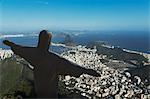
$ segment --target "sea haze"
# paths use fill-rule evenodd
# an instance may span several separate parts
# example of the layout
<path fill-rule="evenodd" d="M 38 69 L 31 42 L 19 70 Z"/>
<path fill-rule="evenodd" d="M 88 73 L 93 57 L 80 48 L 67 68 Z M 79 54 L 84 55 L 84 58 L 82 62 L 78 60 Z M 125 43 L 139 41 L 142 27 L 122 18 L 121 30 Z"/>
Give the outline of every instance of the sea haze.
<path fill-rule="evenodd" d="M 72 39 L 78 44 L 86 45 L 87 44 L 90 42 L 95 41 L 103 41 L 107 44 L 115 46 L 119 46 L 119 47 L 131 50 L 138 51 L 146 53 L 150 53 L 150 33 L 147 31 L 85 31 L 81 33 L 77 31 L 73 32 L 70 31 L 70 33 L 66 32 L 69 34 L 73 34 L 75 35 L 71 35 Z M 9 48 L 2 44 L 2 42 L 4 39 L 8 39 L 13 41 L 19 44 L 34 46 L 37 44 L 38 37 L 37 34 L 33 34 L 31 35 L 26 33 L 23 37 L 22 35 L 24 34 L 15 35 L 17 36 L 12 36 L 12 33 L 10 37 L 8 34 L 8 38 L 6 34 L 1 35 L 0 40 L 0 48 L 4 48 L 8 49 Z M 52 41 L 55 42 L 59 42 L 63 41 L 62 37 L 57 37 L 57 35 L 53 37 Z"/>

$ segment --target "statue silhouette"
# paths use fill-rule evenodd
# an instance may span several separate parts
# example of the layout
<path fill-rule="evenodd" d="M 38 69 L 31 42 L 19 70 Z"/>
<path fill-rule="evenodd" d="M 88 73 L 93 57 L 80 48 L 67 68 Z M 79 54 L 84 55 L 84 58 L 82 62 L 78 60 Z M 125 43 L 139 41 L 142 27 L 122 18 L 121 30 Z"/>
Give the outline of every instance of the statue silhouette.
<path fill-rule="evenodd" d="M 50 44 L 52 36 L 52 34 L 45 30 L 42 30 L 39 35 L 39 39 L 38 46 L 36 47 L 27 47 L 19 45 L 16 44 L 7 40 L 4 40 L 3 43 L 8 46 L 10 46 L 13 52 L 23 58 L 31 64 L 34 68 L 33 70 L 34 76 L 35 90 L 38 98 L 57 98 L 58 76 L 59 75 L 69 75 L 73 76 L 78 77 L 82 74 L 87 74 L 95 76 L 100 76 L 97 72 L 91 69 L 88 69 L 84 68 L 61 57 L 60 56 L 48 51 Z"/>

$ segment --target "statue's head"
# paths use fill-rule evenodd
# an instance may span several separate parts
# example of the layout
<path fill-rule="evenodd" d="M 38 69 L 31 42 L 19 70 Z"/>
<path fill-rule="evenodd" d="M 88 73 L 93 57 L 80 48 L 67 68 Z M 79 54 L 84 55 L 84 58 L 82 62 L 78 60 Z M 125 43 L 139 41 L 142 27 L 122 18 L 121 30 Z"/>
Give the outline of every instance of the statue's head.
<path fill-rule="evenodd" d="M 39 39 L 38 46 L 37 47 L 43 50 L 48 50 L 51 42 L 52 34 L 45 30 L 42 30 L 39 35 Z"/>

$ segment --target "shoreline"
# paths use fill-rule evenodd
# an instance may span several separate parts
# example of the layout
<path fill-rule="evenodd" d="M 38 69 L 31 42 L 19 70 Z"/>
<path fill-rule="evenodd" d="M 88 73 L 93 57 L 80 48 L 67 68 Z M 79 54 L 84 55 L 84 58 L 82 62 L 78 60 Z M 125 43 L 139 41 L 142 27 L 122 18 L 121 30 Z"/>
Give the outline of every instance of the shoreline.
<path fill-rule="evenodd" d="M 148 62 L 150 62 L 150 54 L 148 53 L 139 52 L 126 49 L 124 49 L 122 50 L 130 53 L 132 53 L 139 54 L 143 56 L 148 59 Z"/>
<path fill-rule="evenodd" d="M 11 49 L 0 48 L 0 58 L 8 56 L 8 57 L 12 57 L 10 56 L 14 54 Z M 121 48 L 122 50 L 126 52 L 138 54 L 143 56 L 148 59 L 149 64 L 150 62 L 150 54 L 148 53 L 141 52 L 132 50 L 124 49 Z M 52 46 L 60 46 L 73 49 L 75 48 L 75 49 L 79 47 L 87 47 L 83 45 L 82 45 L 72 46 L 74 47 L 70 46 L 67 46 L 64 44 L 57 43 L 59 44 L 55 43 L 52 42 Z M 102 46 L 112 49 L 116 48 L 114 47 L 116 46 L 103 45 Z M 5 55 L 7 56 L 2 56 Z"/>
<path fill-rule="evenodd" d="M 147 52 L 143 51 L 139 51 L 125 48 L 121 48 L 123 51 L 134 53 L 141 54 L 150 54 L 150 51 L 145 51 Z M 119 46 L 115 46 L 104 44 L 101 45 L 104 47 L 105 47 L 113 49 L 116 47 L 120 48 Z"/>

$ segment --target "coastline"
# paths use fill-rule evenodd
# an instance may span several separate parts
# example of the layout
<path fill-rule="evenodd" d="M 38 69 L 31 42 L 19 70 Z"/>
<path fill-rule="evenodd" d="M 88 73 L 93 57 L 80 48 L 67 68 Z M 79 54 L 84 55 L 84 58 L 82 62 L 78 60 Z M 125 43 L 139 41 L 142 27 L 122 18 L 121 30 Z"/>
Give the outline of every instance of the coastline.
<path fill-rule="evenodd" d="M 1 60 L 7 58 L 11 57 L 14 53 L 13 53 L 11 49 L 6 49 L 0 48 L 0 58 Z M 150 64 L 150 54 L 149 53 L 145 53 L 131 50 L 125 49 L 121 49 L 126 52 L 138 54 L 143 56 L 148 59 L 148 63 Z M 66 46 L 65 44 L 61 44 L 57 43 L 59 44 L 55 43 L 52 43 L 52 46 L 61 46 L 67 48 L 73 49 L 77 49 L 79 46 L 79 48 L 83 47 L 87 47 L 85 46 L 81 45 L 73 46 Z M 115 46 L 103 45 L 102 46 L 112 49 L 114 49 Z M 87 49 L 88 49 L 89 48 L 87 48 Z"/>
<path fill-rule="evenodd" d="M 136 51 L 128 50 L 129 49 L 124 49 L 122 50 L 130 53 L 132 53 L 139 54 L 143 56 L 148 59 L 148 62 L 150 62 L 150 54 L 149 53 L 145 53 Z"/>
<path fill-rule="evenodd" d="M 123 48 L 124 49 L 120 48 L 124 51 L 130 53 L 138 54 L 143 56 L 148 59 L 149 65 L 150 63 L 150 53 L 148 53 L 137 51 L 127 49 Z M 104 44 L 102 46 L 107 48 L 114 49 L 115 47 L 116 46 L 112 46 Z"/>

